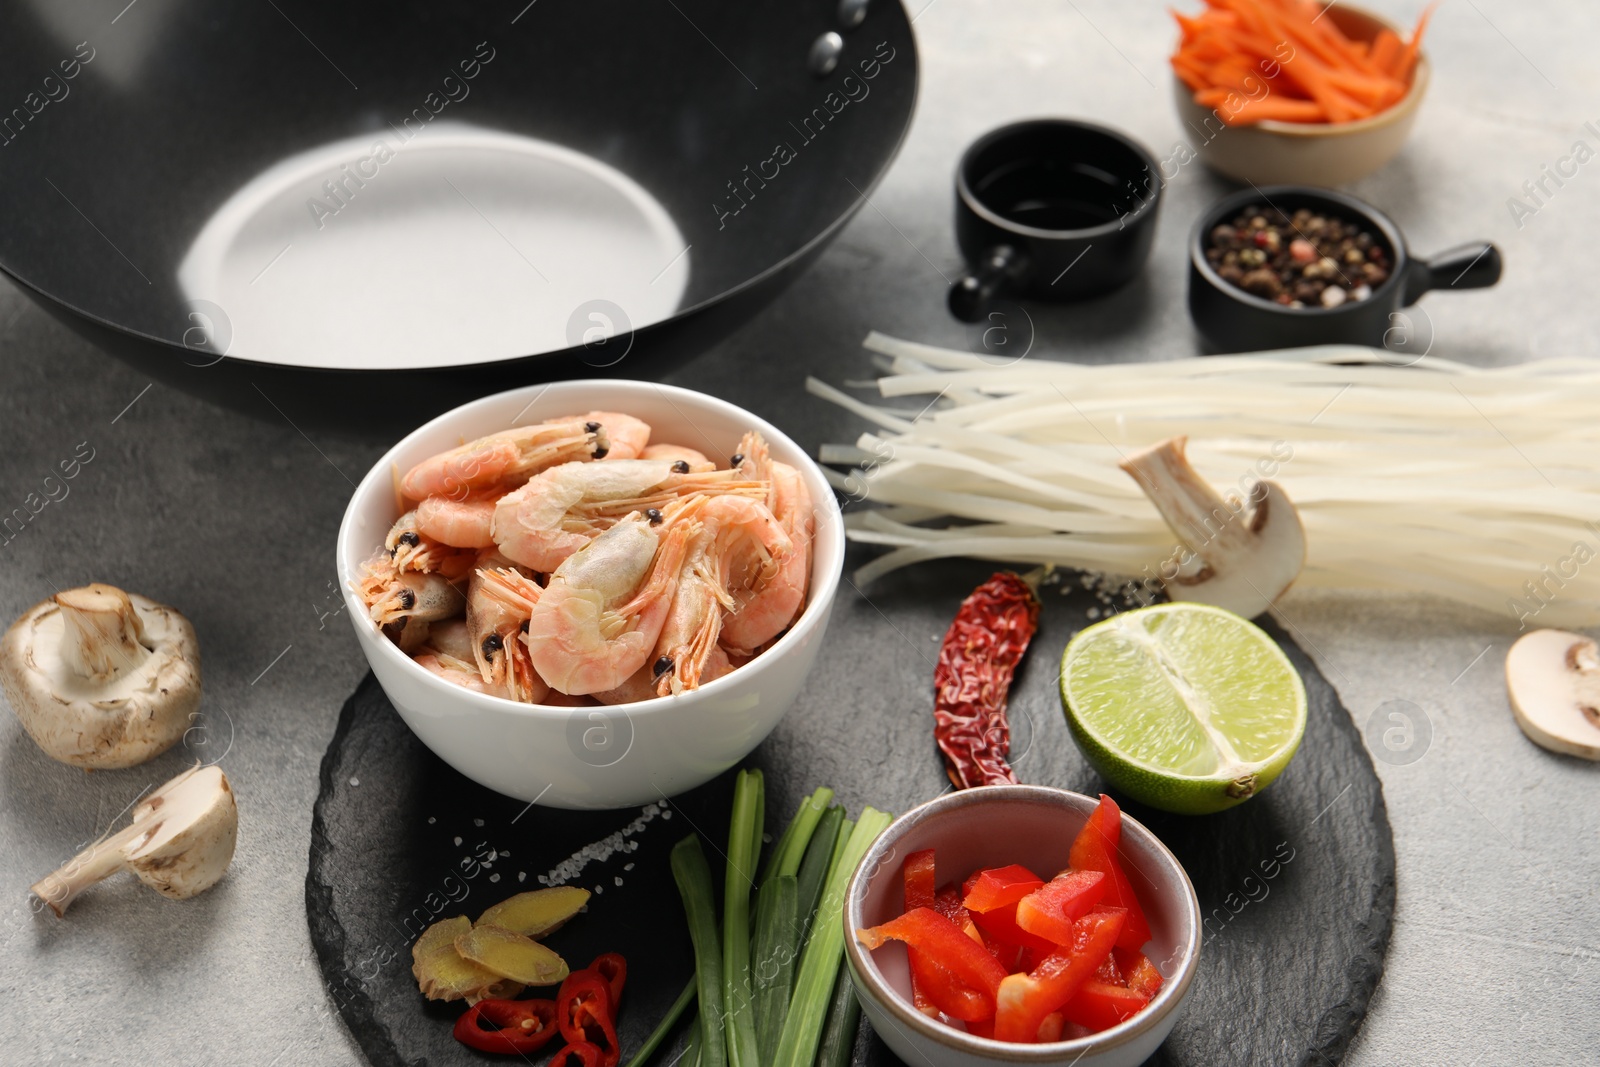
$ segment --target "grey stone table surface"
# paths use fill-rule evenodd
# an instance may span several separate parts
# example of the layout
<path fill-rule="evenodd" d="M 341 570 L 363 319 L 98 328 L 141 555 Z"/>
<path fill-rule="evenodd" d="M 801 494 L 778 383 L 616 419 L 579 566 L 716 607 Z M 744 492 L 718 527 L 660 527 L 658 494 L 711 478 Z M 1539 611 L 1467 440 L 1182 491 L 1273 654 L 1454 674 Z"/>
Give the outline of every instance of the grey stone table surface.
<path fill-rule="evenodd" d="M 387 445 L 246 420 L 155 385 L 107 358 L 0 284 L 0 510 L 10 512 L 81 446 L 93 459 L 0 552 L 0 616 L 9 619 L 55 589 L 102 579 L 182 607 L 202 634 L 208 717 L 184 747 L 138 769 L 88 775 L 47 760 L 8 714 L 0 726 L 0 1063 L 347 1065 L 360 1058 L 325 996 L 307 937 L 303 884 L 318 764 L 342 704 L 366 669 L 333 586 L 332 542 L 350 487 Z M 1594 766 L 1546 754 L 1523 739 L 1506 708 L 1501 662 L 1517 621 L 1407 597 L 1291 594 L 1279 611 L 1360 720 L 1396 700 L 1431 738 L 1409 764 L 1372 733 L 1399 856 L 1399 910 L 1386 973 L 1349 1063 L 1594 1063 L 1600 1035 L 1594 995 L 1600 909 Z M 951 236 L 951 174 L 962 145 L 996 123 L 1031 114 L 1080 114 L 1125 128 L 1168 159 L 1185 137 L 1174 116 L 1165 57 L 1174 35 L 1163 5 L 1147 0 L 910 0 L 925 73 L 914 128 L 885 182 L 824 257 L 760 317 L 668 379 L 751 406 L 808 445 L 851 438 L 861 427 L 801 391 L 806 371 L 836 382 L 870 376 L 859 342 L 869 328 L 961 347 L 970 335 L 943 312 L 943 286 L 960 266 Z M 1351 190 L 1390 211 L 1423 253 L 1480 237 L 1500 243 L 1508 269 L 1497 291 L 1426 298 L 1433 352 L 1484 365 L 1543 356 L 1600 356 L 1591 267 L 1600 230 L 1600 170 L 1588 166 L 1535 204 L 1521 189 L 1581 140 L 1598 148 L 1600 9 L 1588 4 L 1468 0 L 1443 6 L 1430 34 L 1435 80 L 1410 143 L 1396 162 Z M 124 879 L 97 889 L 63 921 L 30 905 L 27 886 L 113 822 L 132 798 L 197 755 L 221 756 L 243 808 L 239 853 L 227 878 L 206 896 L 176 905 Z M 1172 175 L 1150 269 L 1128 291 L 1085 308 L 1034 309 L 1033 358 L 1156 360 L 1197 351 L 1183 304 L 1185 235 L 1197 211 L 1229 187 L 1194 164 Z M 1388 0 L 1375 5 L 1409 23 L 1420 3 Z"/>

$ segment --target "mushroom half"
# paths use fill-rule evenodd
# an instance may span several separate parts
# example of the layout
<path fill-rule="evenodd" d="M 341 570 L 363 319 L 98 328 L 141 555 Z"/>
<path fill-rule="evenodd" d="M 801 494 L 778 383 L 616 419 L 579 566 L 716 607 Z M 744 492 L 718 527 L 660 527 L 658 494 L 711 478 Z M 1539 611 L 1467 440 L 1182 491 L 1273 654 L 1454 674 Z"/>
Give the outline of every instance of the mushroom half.
<path fill-rule="evenodd" d="M 1125 459 L 1119 466 L 1136 480 L 1180 543 L 1170 577 L 1164 566 L 1161 578 L 1170 598 L 1211 604 L 1250 620 L 1264 611 L 1292 584 L 1304 565 L 1306 546 L 1305 533 L 1297 511 L 1282 488 L 1272 481 L 1260 481 L 1252 493 L 1253 510 L 1243 500 L 1222 498 L 1194 469 L 1186 458 L 1186 438 L 1181 436 L 1162 441 Z"/>
<path fill-rule="evenodd" d="M 0 638 L 0 684 L 22 725 L 43 750 L 54 759 L 84 768 L 113 769 L 137 765 L 169 749 L 183 736 L 200 704 L 201 684 L 198 644 L 193 626 L 177 610 L 112 586 L 98 583 L 60 593 L 29 610 Z"/>
<path fill-rule="evenodd" d="M 130 826 L 96 841 L 60 868 L 33 885 L 31 891 L 61 916 L 83 890 L 120 870 L 129 870 L 143 882 L 169 898 L 184 899 L 209 889 L 224 875 L 233 857 L 237 834 L 237 805 L 227 777 L 214 765 L 202 765 L 182 773 L 142 800 L 135 808 Z"/>
<path fill-rule="evenodd" d="M 1600 653 L 1594 641 L 1579 634 L 1543 628 L 1526 634 L 1513 644 L 1506 657 L 1506 680 L 1509 699 L 1518 724 L 1531 740 L 1549 750 L 1600 762 Z"/>

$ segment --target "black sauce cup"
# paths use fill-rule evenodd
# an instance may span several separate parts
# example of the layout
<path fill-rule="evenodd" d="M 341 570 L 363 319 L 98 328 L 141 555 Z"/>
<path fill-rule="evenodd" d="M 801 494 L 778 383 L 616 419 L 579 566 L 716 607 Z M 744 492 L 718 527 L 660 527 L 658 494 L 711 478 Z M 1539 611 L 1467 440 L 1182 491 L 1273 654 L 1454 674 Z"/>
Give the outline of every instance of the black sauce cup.
<path fill-rule="evenodd" d="M 1299 186 L 1273 186 L 1262 189 L 1251 188 L 1221 199 L 1199 218 L 1190 239 L 1189 311 L 1197 329 L 1215 350 L 1223 352 L 1249 351 L 1342 342 L 1383 348 L 1391 331 L 1407 320 L 1400 312 L 1431 290 L 1461 290 L 1494 286 L 1502 274 L 1502 259 L 1497 246 L 1484 242 L 1463 245 L 1425 260 L 1411 255 L 1400 229 L 1387 215 L 1362 200 L 1330 190 Z M 1349 300 L 1336 307 L 1290 307 L 1247 292 L 1221 277 L 1205 257 L 1206 238 L 1215 227 L 1231 220 L 1247 208 L 1261 204 L 1291 214 L 1302 207 L 1360 225 L 1384 246 L 1390 258 L 1390 274 L 1364 300 Z"/>
<path fill-rule="evenodd" d="M 970 270 L 951 287 L 948 299 L 951 312 L 962 321 L 980 321 L 992 301 L 1002 296 L 1025 296 L 1048 300 L 1076 300 L 1107 293 L 1128 283 L 1145 263 L 1154 239 L 1162 185 L 1156 161 L 1145 148 L 1117 131 L 1091 123 L 1060 119 L 1036 119 L 1003 126 L 981 137 L 966 150 L 957 169 L 955 230 L 958 243 Z"/>

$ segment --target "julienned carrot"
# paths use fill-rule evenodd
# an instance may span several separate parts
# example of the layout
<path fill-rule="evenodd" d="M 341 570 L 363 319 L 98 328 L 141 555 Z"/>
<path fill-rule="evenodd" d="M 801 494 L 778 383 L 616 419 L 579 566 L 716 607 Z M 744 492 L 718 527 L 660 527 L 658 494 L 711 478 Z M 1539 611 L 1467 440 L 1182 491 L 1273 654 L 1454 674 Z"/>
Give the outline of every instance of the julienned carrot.
<path fill-rule="evenodd" d="M 1403 42 L 1391 29 L 1383 28 L 1374 40 L 1371 52 L 1372 65 L 1381 72 L 1392 77 L 1404 47 Z"/>
<path fill-rule="evenodd" d="M 1273 97 L 1269 96 L 1254 100 L 1246 98 L 1237 110 L 1218 109 L 1218 114 L 1224 123 L 1231 126 L 1249 125 L 1266 120 L 1295 123 L 1314 123 L 1326 121 L 1326 114 L 1316 102 L 1284 97 Z"/>
<path fill-rule="evenodd" d="M 1242 104 L 1221 117 L 1235 126 L 1265 120 L 1340 123 L 1364 118 L 1391 107 L 1406 94 L 1433 5 L 1424 12 L 1408 42 L 1385 28 L 1370 42 L 1350 40 L 1326 14 L 1326 0 L 1205 0 L 1206 9 L 1194 17 L 1175 14 L 1182 36 L 1172 59 L 1174 71 L 1195 94 L 1196 103 L 1215 108 L 1233 92 L 1244 94 Z"/>

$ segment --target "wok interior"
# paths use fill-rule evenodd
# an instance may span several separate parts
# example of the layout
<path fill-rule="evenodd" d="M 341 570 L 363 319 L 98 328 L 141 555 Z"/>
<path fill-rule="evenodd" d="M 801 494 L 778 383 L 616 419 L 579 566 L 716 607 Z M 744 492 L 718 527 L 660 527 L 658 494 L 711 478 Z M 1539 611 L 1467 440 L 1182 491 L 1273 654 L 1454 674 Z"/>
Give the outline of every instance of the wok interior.
<path fill-rule="evenodd" d="M 167 0 L 129 11 L 138 31 L 94 42 L 65 99 L 50 105 L 10 147 L 0 183 L 24 224 L 0 233 L 0 265 L 67 306 L 148 336 L 247 359 L 324 367 L 432 366 L 535 354 L 657 321 L 725 294 L 798 252 L 854 206 L 896 149 L 913 103 L 916 63 L 903 10 L 880 0 L 846 40 L 838 69 L 820 80 L 806 66 L 817 36 L 837 28 L 834 4 L 751 6 L 723 0 L 645 6 L 617 1 L 484 8 L 291 2 L 231 7 Z M 72 55 L 81 35 L 56 7 L 35 0 L 0 11 L 0 32 L 41 71 Z M 0 77 L 23 97 L 35 72 L 23 61 Z"/>

